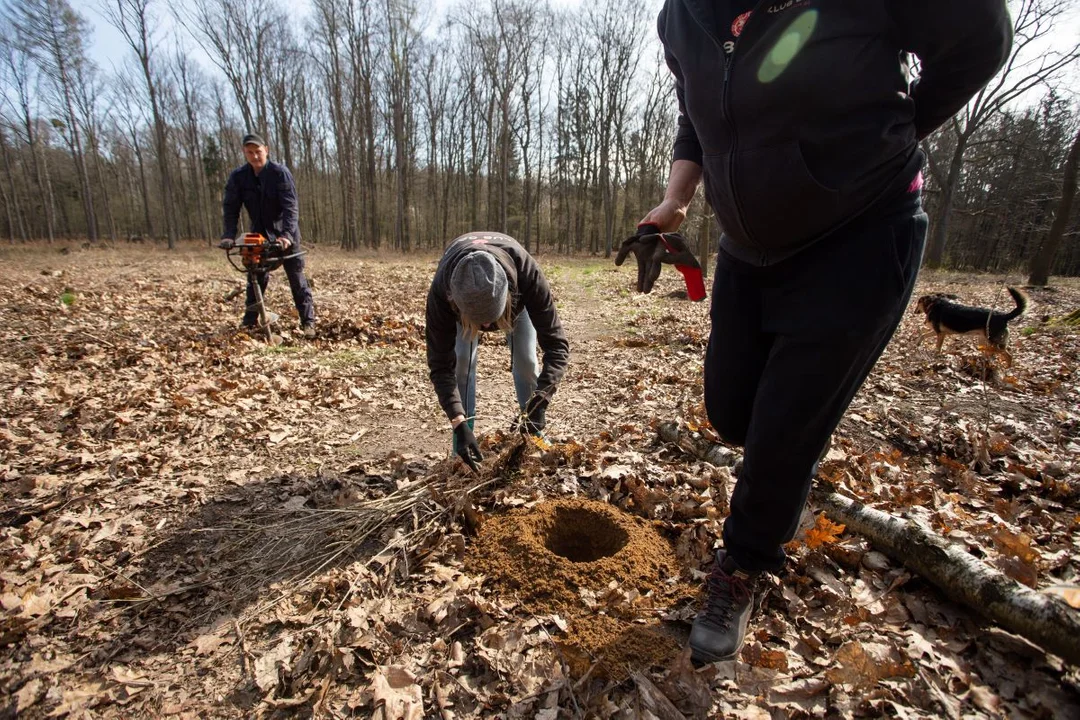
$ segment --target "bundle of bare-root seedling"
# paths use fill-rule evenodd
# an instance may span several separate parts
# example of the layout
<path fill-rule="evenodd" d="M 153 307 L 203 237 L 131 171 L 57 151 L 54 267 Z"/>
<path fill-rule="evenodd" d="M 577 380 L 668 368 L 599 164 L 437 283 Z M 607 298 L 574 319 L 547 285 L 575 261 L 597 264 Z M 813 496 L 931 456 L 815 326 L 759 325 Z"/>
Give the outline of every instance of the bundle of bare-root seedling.
<path fill-rule="evenodd" d="M 209 533 L 217 540 L 198 552 L 209 569 L 196 582 L 176 585 L 170 596 L 201 587 L 217 591 L 205 611 L 192 618 L 193 624 L 227 609 L 251 618 L 327 570 L 357 562 L 380 568 L 392 563 L 408 571 L 410 564 L 422 559 L 439 545 L 441 538 L 456 527 L 475 530 L 476 506 L 497 488 L 506 484 L 520 467 L 528 441 L 519 435 L 506 436 L 503 451 L 476 474 L 453 458 L 438 463 L 425 475 L 399 484 L 389 494 L 334 507 L 287 506 L 278 510 L 252 513 L 215 526 L 195 529 L 203 538 Z M 251 602 L 255 595 L 263 595 L 259 602 Z"/>

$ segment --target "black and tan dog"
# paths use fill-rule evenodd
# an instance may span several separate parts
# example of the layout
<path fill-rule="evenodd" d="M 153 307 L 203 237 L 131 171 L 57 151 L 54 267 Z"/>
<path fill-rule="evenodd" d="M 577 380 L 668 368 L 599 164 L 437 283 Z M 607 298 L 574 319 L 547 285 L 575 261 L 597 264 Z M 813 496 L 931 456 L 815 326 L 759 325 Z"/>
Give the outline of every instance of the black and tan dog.
<path fill-rule="evenodd" d="M 1007 313 L 981 308 L 967 306 L 951 301 L 955 296 L 939 294 L 925 295 L 919 298 L 916 305 L 916 311 L 924 313 L 928 324 L 937 338 L 937 351 L 940 352 L 946 335 L 955 334 L 970 334 L 981 335 L 985 345 L 990 351 L 1004 356 L 1009 366 L 1012 362 L 1012 357 L 1007 348 L 1009 336 L 1008 323 L 1023 314 L 1027 310 L 1028 296 L 1017 288 L 1009 287 L 1008 291 L 1016 303 L 1015 309 Z"/>

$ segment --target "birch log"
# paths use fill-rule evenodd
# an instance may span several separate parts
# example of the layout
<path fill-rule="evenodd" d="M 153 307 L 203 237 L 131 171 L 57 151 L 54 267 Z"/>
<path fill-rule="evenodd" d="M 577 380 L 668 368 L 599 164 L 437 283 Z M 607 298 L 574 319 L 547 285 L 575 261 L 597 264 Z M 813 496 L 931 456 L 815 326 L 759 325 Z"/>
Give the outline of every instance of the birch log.
<path fill-rule="evenodd" d="M 1080 665 L 1080 612 L 1058 599 L 1026 587 L 980 561 L 961 547 L 913 521 L 891 515 L 836 493 L 829 493 L 820 498 L 824 511 L 835 522 L 843 523 L 850 530 L 862 534 L 883 552 L 939 587 L 948 597 L 969 607 L 1008 631 L 1019 635 L 1075 665 Z M 660 424 L 661 439 L 675 444 L 699 458 L 707 460 L 712 444 L 681 431 L 674 422 Z"/>

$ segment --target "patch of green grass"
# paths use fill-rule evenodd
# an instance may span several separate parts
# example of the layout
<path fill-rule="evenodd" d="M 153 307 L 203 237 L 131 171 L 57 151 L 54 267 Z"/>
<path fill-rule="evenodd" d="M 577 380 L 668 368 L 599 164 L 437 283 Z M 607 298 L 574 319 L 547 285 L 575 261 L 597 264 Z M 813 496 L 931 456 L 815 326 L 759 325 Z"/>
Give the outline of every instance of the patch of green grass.
<path fill-rule="evenodd" d="M 1027 337 L 1035 334 L 1038 332 L 1038 328 L 1034 327 L 1026 327 L 1021 330 L 1021 335 Z"/>
<path fill-rule="evenodd" d="M 299 356 L 304 354 L 309 348 L 299 345 L 270 345 L 264 344 L 257 347 L 255 351 L 257 354 L 275 356 Z"/>
<path fill-rule="evenodd" d="M 376 346 L 374 347 L 364 347 L 346 348 L 324 354 L 316 358 L 316 362 L 326 367 L 344 369 L 361 370 L 380 362 L 384 362 L 391 353 L 390 349 Z"/>

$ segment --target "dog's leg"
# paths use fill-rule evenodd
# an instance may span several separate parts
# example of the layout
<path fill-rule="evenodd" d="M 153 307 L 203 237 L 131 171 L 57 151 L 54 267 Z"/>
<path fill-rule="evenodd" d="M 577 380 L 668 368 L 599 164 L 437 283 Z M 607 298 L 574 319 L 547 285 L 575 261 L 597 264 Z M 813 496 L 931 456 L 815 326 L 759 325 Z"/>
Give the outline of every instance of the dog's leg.
<path fill-rule="evenodd" d="M 937 337 L 936 348 L 936 352 L 941 355 L 942 350 L 942 345 L 946 334 L 938 332 L 939 333 L 935 333 Z"/>

